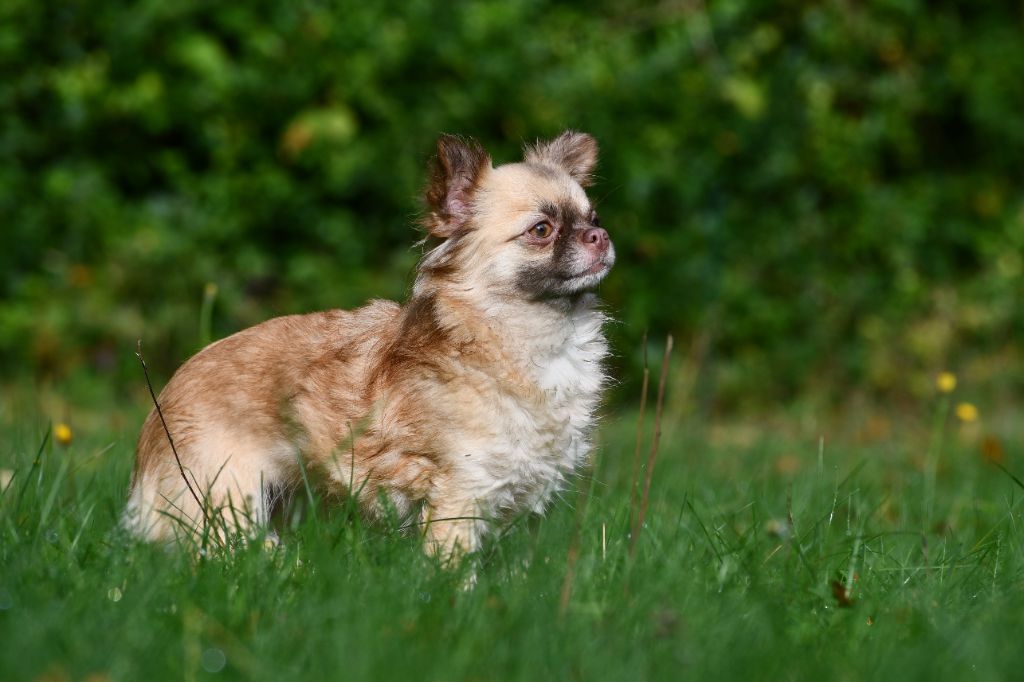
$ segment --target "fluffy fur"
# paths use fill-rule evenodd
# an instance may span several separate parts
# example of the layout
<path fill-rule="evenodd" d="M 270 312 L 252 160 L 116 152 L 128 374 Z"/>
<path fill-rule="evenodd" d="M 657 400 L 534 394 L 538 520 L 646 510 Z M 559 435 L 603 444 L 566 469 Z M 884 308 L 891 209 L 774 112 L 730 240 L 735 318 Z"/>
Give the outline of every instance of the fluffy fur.
<path fill-rule="evenodd" d="M 410 299 L 404 306 L 379 300 L 355 311 L 332 311 L 273 319 L 207 346 L 178 370 L 159 398 L 184 469 L 206 510 L 198 505 L 187 488 L 155 410 L 145 419 L 124 524 L 154 541 L 201 531 L 211 522 L 216 532 L 256 530 L 267 522 L 274 495 L 302 483 L 301 462 L 332 493 L 357 496 L 366 513 L 379 515 L 384 502 L 410 520 L 421 520 L 429 550 L 448 553 L 476 550 L 491 521 L 526 510 L 539 512 L 586 458 L 605 374 L 601 364 L 608 351 L 593 289 L 614 263 L 614 250 L 583 189 L 597 161 L 597 145 L 589 135 L 569 131 L 556 139 L 527 148 L 523 162 L 493 167 L 485 151 L 473 142 L 442 135 L 430 172 L 424 225 L 435 244 L 422 259 Z"/>

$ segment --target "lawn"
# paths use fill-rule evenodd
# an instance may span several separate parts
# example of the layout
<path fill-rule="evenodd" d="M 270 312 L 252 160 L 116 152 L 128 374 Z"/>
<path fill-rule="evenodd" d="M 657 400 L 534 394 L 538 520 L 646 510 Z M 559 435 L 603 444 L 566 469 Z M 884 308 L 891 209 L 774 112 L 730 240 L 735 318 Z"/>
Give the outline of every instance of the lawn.
<path fill-rule="evenodd" d="M 415 536 L 362 524 L 341 501 L 308 503 L 303 489 L 278 519 L 283 543 L 272 549 L 255 542 L 230 552 L 193 553 L 138 544 L 116 527 L 130 472 L 133 441 L 147 405 L 140 391 L 125 399 L 64 396 L 78 406 L 72 432 L 55 434 L 49 418 L 63 419 L 39 394 L 19 388 L 0 401 L 0 468 L 12 475 L 0 502 L 0 680 L 283 679 L 545 680 L 550 679 L 1011 679 L 1024 671 L 1024 538 L 1021 476 L 1024 461 L 1013 418 L 958 419 L 955 392 L 894 415 L 864 409 L 837 419 L 818 418 L 810 407 L 758 418 L 700 419 L 682 402 L 669 399 L 644 527 L 631 554 L 630 485 L 637 424 L 637 410 L 607 410 L 594 465 L 543 519 L 524 518 L 503 529 L 475 561 L 447 571 L 422 556 Z M 648 409 L 642 454 L 648 457 L 652 416 Z"/>

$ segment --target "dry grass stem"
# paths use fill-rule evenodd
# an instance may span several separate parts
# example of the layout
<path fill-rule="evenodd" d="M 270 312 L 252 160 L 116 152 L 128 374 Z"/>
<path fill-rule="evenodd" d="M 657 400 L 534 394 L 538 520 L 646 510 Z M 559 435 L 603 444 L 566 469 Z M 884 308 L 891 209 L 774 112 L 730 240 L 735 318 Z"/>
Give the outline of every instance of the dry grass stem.
<path fill-rule="evenodd" d="M 661 426 L 664 404 L 664 398 L 668 375 L 670 357 L 673 345 L 673 337 L 668 334 L 661 367 L 655 412 L 654 434 L 646 466 L 646 473 L 639 511 L 632 533 L 630 551 L 630 555 L 634 556 L 640 532 L 643 526 L 649 501 L 649 495 L 652 478 L 661 436 Z"/>

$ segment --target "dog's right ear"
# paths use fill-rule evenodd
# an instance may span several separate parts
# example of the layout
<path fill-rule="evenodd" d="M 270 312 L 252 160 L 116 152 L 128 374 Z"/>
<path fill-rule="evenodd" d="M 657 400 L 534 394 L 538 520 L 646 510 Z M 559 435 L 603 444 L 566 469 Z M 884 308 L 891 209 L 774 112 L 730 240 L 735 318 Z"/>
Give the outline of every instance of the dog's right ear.
<path fill-rule="evenodd" d="M 431 161 L 428 183 L 425 194 L 427 213 L 424 224 L 429 233 L 434 237 L 448 238 L 456 231 L 467 227 L 472 217 L 474 193 L 485 172 L 491 168 L 491 159 L 484 149 L 472 139 L 464 140 L 456 136 L 444 134 L 437 140 L 437 154 Z"/>

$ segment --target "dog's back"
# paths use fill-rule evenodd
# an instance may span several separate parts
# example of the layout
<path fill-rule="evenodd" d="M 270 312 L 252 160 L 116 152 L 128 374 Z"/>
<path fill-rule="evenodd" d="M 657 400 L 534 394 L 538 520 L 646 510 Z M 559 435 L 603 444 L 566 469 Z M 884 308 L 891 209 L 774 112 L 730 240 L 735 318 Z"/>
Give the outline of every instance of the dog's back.
<path fill-rule="evenodd" d="M 369 359 L 394 335 L 399 306 L 391 302 L 378 301 L 356 311 L 331 311 L 275 318 L 211 344 L 191 358 L 177 372 L 158 398 L 167 427 L 166 431 L 155 408 L 146 419 L 137 445 L 135 469 L 124 524 L 148 539 L 169 539 L 179 530 L 194 531 L 209 514 L 216 514 L 225 527 L 237 528 L 265 522 L 271 497 L 300 480 L 299 453 L 315 462 L 329 458 L 349 426 L 363 418 L 373 398 L 366 381 Z M 199 507 L 193 493 L 201 499 L 206 510 Z M 181 465 L 171 449 L 171 437 Z"/>

